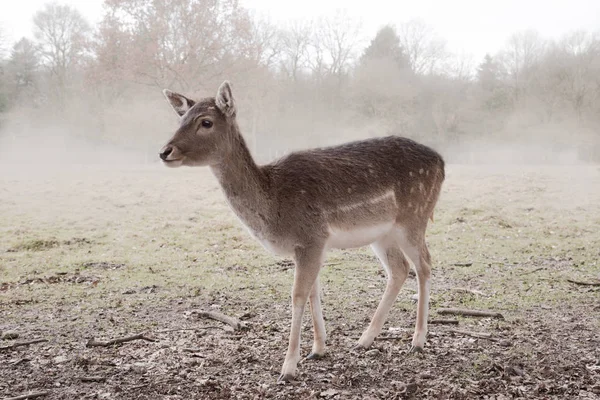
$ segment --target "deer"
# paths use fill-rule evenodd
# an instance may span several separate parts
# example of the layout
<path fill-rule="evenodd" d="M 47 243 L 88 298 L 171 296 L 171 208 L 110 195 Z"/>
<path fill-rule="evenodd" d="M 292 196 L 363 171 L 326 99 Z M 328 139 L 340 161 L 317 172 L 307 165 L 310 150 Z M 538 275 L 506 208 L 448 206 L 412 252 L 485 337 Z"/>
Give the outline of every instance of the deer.
<path fill-rule="evenodd" d="M 179 117 L 179 127 L 169 141 L 160 149 L 159 158 L 166 167 L 208 166 L 216 178 L 230 207 L 252 236 L 267 250 L 276 255 L 293 258 L 295 267 L 291 297 L 291 323 L 287 350 L 278 381 L 289 382 L 295 379 L 300 359 L 300 342 L 302 319 L 307 301 L 310 306 L 313 329 L 313 343 L 307 361 L 323 358 L 326 348 L 326 332 L 321 303 L 321 290 L 318 277 L 327 250 L 354 248 L 370 245 L 386 272 L 387 281 L 384 293 L 368 326 L 353 348 L 358 351 L 368 349 L 380 333 L 391 308 L 410 271 L 409 259 L 414 267 L 418 284 L 418 297 L 415 330 L 408 353 L 422 352 L 426 340 L 430 290 L 431 258 L 425 238 L 428 221 L 433 221 L 433 214 L 445 176 L 444 160 L 438 152 L 411 139 L 398 136 L 376 137 L 333 146 L 291 152 L 283 157 L 264 165 L 258 165 L 251 154 L 237 123 L 237 109 L 230 82 L 225 80 L 218 88 L 216 96 L 194 100 L 164 88 L 163 94 Z"/>

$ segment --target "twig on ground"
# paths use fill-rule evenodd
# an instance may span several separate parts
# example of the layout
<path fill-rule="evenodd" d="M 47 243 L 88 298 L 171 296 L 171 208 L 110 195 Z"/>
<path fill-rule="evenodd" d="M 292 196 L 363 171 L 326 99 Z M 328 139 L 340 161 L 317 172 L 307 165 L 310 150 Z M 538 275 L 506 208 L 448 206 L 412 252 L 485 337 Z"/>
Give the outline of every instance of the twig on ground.
<path fill-rule="evenodd" d="M 519 276 L 523 276 L 527 275 L 532 274 L 539 271 L 544 270 L 547 268 L 545 267 L 540 267 L 533 270 L 524 272 L 519 275 Z"/>
<path fill-rule="evenodd" d="M 46 339 L 35 339 L 35 340 L 24 342 L 20 342 L 12 343 L 14 344 L 8 346 L 0 347 L 0 351 L 5 350 L 10 350 L 18 347 L 27 346 L 29 345 L 49 341 Z"/>
<path fill-rule="evenodd" d="M 458 325 L 459 323 L 459 321 L 458 320 L 450 319 L 434 319 L 429 321 L 429 324 L 451 325 Z"/>
<path fill-rule="evenodd" d="M 182 351 L 184 352 L 197 353 L 202 352 L 202 349 L 196 348 L 183 348 Z"/>
<path fill-rule="evenodd" d="M 137 385 L 126 388 L 130 391 L 138 389 L 144 388 L 150 385 L 148 384 L 140 384 L 142 385 Z"/>
<path fill-rule="evenodd" d="M 578 285 L 587 286 L 600 286 L 600 280 L 592 281 L 594 282 L 588 281 L 580 281 L 571 279 L 567 279 L 568 282 L 573 283 Z"/>
<path fill-rule="evenodd" d="M 206 327 L 186 328 L 181 328 L 167 329 L 159 331 L 156 332 L 158 333 L 167 333 L 181 331 L 197 331 L 207 329 L 223 329 L 223 327 L 219 326 L 204 326 Z"/>
<path fill-rule="evenodd" d="M 473 263 L 471 262 L 467 262 L 465 263 L 455 263 L 451 264 L 454 266 L 463 267 L 469 267 L 473 265 Z"/>
<path fill-rule="evenodd" d="M 24 358 L 13 361 L 11 365 L 16 366 L 14 365 L 18 365 L 22 363 L 31 361 L 31 359 L 29 358 Z"/>
<path fill-rule="evenodd" d="M 447 332 L 469 336 L 471 337 L 485 339 L 493 341 L 497 341 L 498 339 L 492 337 L 492 334 L 488 333 L 480 332 L 474 332 L 462 330 L 452 329 L 451 329 Z"/>
<path fill-rule="evenodd" d="M 86 347 L 107 347 L 113 345 L 141 339 L 147 341 L 154 342 L 157 340 L 146 336 L 142 333 L 134 335 L 120 338 L 113 339 L 108 341 L 96 341 L 94 338 L 90 339 L 86 345 Z"/>
<path fill-rule="evenodd" d="M 83 376 L 85 377 L 80 377 L 80 380 L 83 382 L 102 382 L 106 381 L 107 378 L 102 376 Z"/>
<path fill-rule="evenodd" d="M 342 264 L 342 262 L 327 262 L 329 263 L 325 263 L 324 266 L 336 266 Z"/>
<path fill-rule="evenodd" d="M 20 400 L 31 399 L 40 397 L 45 396 L 50 394 L 50 392 L 46 391 L 41 391 L 37 392 L 33 392 L 28 394 L 21 395 L 14 397 L 6 398 L 3 400 Z"/>
<path fill-rule="evenodd" d="M 467 316 L 486 317 L 492 317 L 497 318 L 504 319 L 503 315 L 497 312 L 477 310 L 463 309 L 453 308 L 444 308 L 436 310 L 439 315 L 446 315 L 446 314 Z"/>
<path fill-rule="evenodd" d="M 458 291 L 456 292 L 470 293 L 476 295 L 484 296 L 486 295 L 482 292 L 478 290 L 461 287 L 454 287 L 449 290 Z"/>
<path fill-rule="evenodd" d="M 390 335 L 392 336 L 379 336 L 374 339 L 376 340 L 397 340 L 402 339 L 406 336 L 394 335 Z"/>
<path fill-rule="evenodd" d="M 236 318 L 225 315 L 217 312 L 211 311 L 193 310 L 192 313 L 197 314 L 201 318 L 207 318 L 222 322 L 230 326 L 235 330 L 240 330 L 245 328 L 245 324 Z"/>

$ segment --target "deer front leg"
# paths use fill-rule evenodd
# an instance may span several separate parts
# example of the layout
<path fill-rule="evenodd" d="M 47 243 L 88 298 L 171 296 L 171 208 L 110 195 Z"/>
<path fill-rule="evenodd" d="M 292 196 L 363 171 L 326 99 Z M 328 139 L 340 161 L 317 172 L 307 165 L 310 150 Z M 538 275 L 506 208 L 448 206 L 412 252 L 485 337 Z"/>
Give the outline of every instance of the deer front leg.
<path fill-rule="evenodd" d="M 302 319 L 304 310 L 307 300 L 317 278 L 321 266 L 323 249 L 321 246 L 317 248 L 313 247 L 307 248 L 303 247 L 296 250 L 295 255 L 296 266 L 292 294 L 292 319 L 290 331 L 288 348 L 279 379 L 279 381 L 290 381 L 295 377 L 297 369 L 297 365 L 300 359 L 300 338 Z"/>

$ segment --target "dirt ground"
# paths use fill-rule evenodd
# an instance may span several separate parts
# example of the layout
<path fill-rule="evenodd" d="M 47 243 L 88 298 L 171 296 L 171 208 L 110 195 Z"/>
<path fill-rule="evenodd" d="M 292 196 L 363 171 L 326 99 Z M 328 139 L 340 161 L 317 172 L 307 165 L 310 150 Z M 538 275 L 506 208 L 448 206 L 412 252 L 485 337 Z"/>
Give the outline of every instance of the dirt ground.
<path fill-rule="evenodd" d="M 379 339 L 369 351 L 351 351 L 374 311 L 386 285 L 383 271 L 369 249 L 331 251 L 322 273 L 324 314 L 326 321 L 328 352 L 323 360 L 301 362 L 296 382 L 285 384 L 276 383 L 287 346 L 293 264 L 288 260 L 272 256 L 250 237 L 226 205 L 213 177 L 204 169 L 168 170 L 160 166 L 56 167 L 23 168 L 0 165 L 0 339 L 0 399 L 44 390 L 47 399 L 600 399 L 600 287 L 596 285 L 600 278 L 600 167 L 448 166 L 447 181 L 427 238 L 433 258 L 431 319 L 456 318 L 458 325 L 431 325 L 424 354 L 407 355 L 417 307 L 411 299 L 417 288 L 413 277 L 406 282 Z M 440 316 L 437 311 L 448 306 L 499 312 L 502 318 Z M 198 317 L 197 310 L 209 310 L 239 318 L 245 327 L 234 331 L 221 322 Z M 153 341 L 137 340 L 105 347 L 86 347 L 89 340 L 108 340 L 141 333 Z M 312 338 L 309 313 L 305 314 L 301 355 L 309 354 Z M 45 341 L 19 347 L 6 347 L 37 338 Z"/>

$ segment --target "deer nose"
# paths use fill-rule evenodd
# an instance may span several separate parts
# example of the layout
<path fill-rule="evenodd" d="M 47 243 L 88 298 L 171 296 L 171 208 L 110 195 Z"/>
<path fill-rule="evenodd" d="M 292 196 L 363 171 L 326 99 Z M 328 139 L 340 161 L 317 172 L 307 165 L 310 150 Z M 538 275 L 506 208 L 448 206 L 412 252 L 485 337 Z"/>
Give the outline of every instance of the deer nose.
<path fill-rule="evenodd" d="M 159 153 L 160 158 L 164 161 L 166 161 L 167 157 L 172 153 L 173 149 L 171 146 L 167 146 L 161 153 Z"/>

